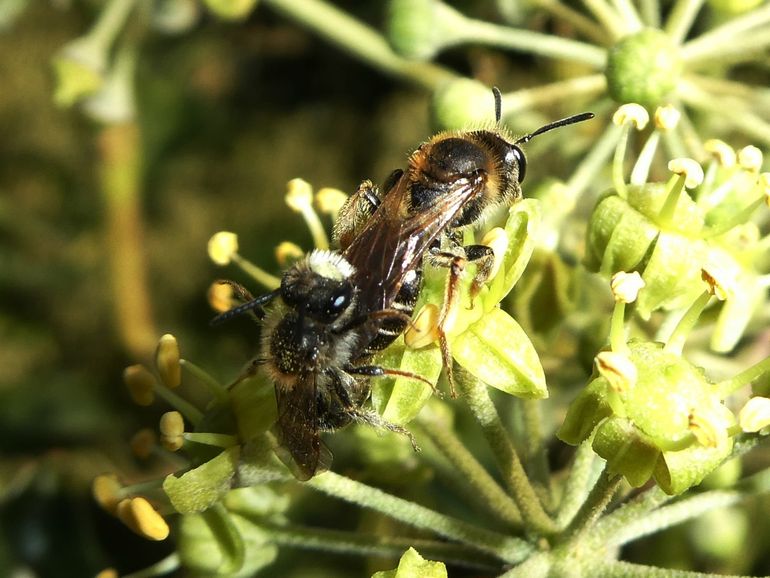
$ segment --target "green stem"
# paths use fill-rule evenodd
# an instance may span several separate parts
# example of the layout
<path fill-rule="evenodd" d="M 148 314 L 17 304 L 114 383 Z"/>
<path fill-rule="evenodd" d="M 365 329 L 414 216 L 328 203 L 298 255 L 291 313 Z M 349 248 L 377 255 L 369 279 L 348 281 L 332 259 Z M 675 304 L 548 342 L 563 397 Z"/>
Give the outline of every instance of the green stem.
<path fill-rule="evenodd" d="M 521 522 L 521 516 L 518 509 L 505 492 L 467 449 L 456 436 L 451 428 L 445 423 L 439 423 L 437 419 L 425 417 L 426 412 L 422 411 L 420 416 L 419 425 L 432 442 L 452 464 L 470 486 L 480 495 L 482 503 L 486 505 L 488 510 L 501 520 L 513 526 L 519 526 Z"/>
<path fill-rule="evenodd" d="M 743 209 L 733 214 L 729 218 L 715 226 L 709 227 L 703 236 L 706 240 L 723 234 L 737 226 L 748 222 L 751 218 L 756 209 L 765 204 L 765 197 L 763 195 Z"/>
<path fill-rule="evenodd" d="M 176 410 L 180 412 L 193 426 L 197 426 L 203 418 L 203 413 L 192 404 L 168 388 L 157 383 L 153 388 L 154 392 Z"/>
<path fill-rule="evenodd" d="M 533 478 L 547 493 L 547 503 L 553 504 L 553 495 L 552 478 L 548 463 L 547 447 L 542 425 L 545 421 L 542 410 L 543 406 L 541 400 L 534 400 L 522 399 L 517 401 L 522 410 L 524 425 L 524 429 L 526 433 L 526 460 Z"/>
<path fill-rule="evenodd" d="M 141 140 L 138 124 L 131 122 L 106 126 L 98 136 L 98 153 L 97 164 L 106 211 L 107 246 L 109 251 L 112 298 L 119 334 L 123 344 L 133 357 L 149 356 L 155 348 L 157 335 L 152 312 L 148 278 L 141 201 Z"/>
<path fill-rule="evenodd" d="M 678 355 L 681 355 L 685 343 L 688 336 L 699 319 L 704 309 L 708 303 L 712 295 L 709 291 L 705 291 L 699 295 L 685 313 L 668 339 L 664 348 L 666 352 Z"/>
<path fill-rule="evenodd" d="M 311 479 L 305 485 L 348 502 L 370 509 L 414 527 L 419 528 L 473 547 L 480 551 L 491 554 L 506 562 L 515 564 L 529 556 L 532 551 L 532 546 L 523 540 L 487 530 L 439 513 L 420 505 L 388 494 L 382 491 L 331 472 L 326 472 Z"/>
<path fill-rule="evenodd" d="M 523 563 L 502 574 L 499 578 L 547 578 L 550 574 L 553 563 L 552 556 L 547 552 L 538 552 L 529 558 Z"/>
<path fill-rule="evenodd" d="M 642 20 L 646 26 L 654 28 L 660 28 L 660 13 L 661 13 L 659 0 L 640 0 L 640 9 Z"/>
<path fill-rule="evenodd" d="M 250 521 L 269 534 L 270 541 L 282 546 L 364 556 L 399 557 L 411 547 L 419 551 L 421 555 L 427 558 L 442 561 L 467 568 L 493 573 L 499 568 L 494 559 L 481 554 L 475 549 L 459 544 L 405 537 L 393 537 L 362 533 L 358 531 L 342 531 L 286 525 L 269 524 L 258 516 Z"/>
<path fill-rule="evenodd" d="M 182 437 L 187 441 L 209 446 L 223 448 L 225 449 L 230 448 L 238 444 L 239 440 L 235 435 L 199 432 L 185 432 Z"/>
<path fill-rule="evenodd" d="M 589 493 L 586 499 L 559 539 L 563 541 L 572 541 L 579 537 L 595 524 L 610 502 L 619 488 L 623 478 L 620 476 L 609 474 L 605 466 L 596 483 Z"/>
<path fill-rule="evenodd" d="M 488 394 L 487 386 L 466 372 L 458 373 L 457 384 L 463 397 L 482 428 L 484 435 L 492 450 L 500 470 L 512 496 L 518 507 L 526 526 L 546 535 L 556 532 L 556 526 L 545 511 L 529 480 L 513 445 Z"/>
<path fill-rule="evenodd" d="M 625 24 L 613 7 L 603 0 L 583 0 L 584 4 L 593 15 L 608 32 L 612 37 L 613 41 L 623 37 L 627 31 Z"/>
<path fill-rule="evenodd" d="M 569 79 L 529 88 L 522 89 L 503 95 L 503 108 L 507 114 L 534 106 L 540 106 L 584 96 L 591 97 L 602 93 L 606 88 L 606 77 L 602 74 L 593 74 Z"/>
<path fill-rule="evenodd" d="M 565 528 L 574 517 L 587 496 L 589 483 L 594 470 L 594 464 L 598 461 L 590 443 L 586 441 L 580 444 L 576 450 L 572 466 L 564 487 L 564 493 L 558 510 L 556 522 L 560 528 Z"/>
<path fill-rule="evenodd" d="M 654 486 L 632 500 L 624 504 L 614 511 L 601 519 L 595 526 L 591 535 L 591 539 L 599 544 L 621 531 L 628 525 L 646 517 L 649 513 L 674 498 L 666 494 L 658 486 Z"/>
<path fill-rule="evenodd" d="M 628 137 L 632 127 L 628 124 L 623 125 L 621 134 L 615 149 L 612 165 L 612 181 L 618 196 L 623 199 L 627 199 L 627 192 L 624 174 L 624 159 L 627 146 Z"/>
<path fill-rule="evenodd" d="M 689 70 L 701 66 L 709 67 L 720 64 L 736 64 L 742 62 L 751 62 L 761 60 L 765 51 L 770 45 L 770 31 L 766 29 L 757 32 L 751 31 L 736 39 L 716 53 L 700 53 L 686 61 Z"/>
<path fill-rule="evenodd" d="M 768 357 L 750 367 L 732 378 L 720 382 L 716 385 L 716 389 L 720 397 L 724 398 L 750 383 L 756 379 L 770 372 L 770 357 Z"/>
<path fill-rule="evenodd" d="M 613 561 L 609 562 L 597 560 L 596 565 L 591 567 L 591 571 L 597 576 L 605 578 L 715 578 L 715 574 L 680 570 L 641 565 L 622 561 Z M 729 575 L 718 574 L 718 578 L 746 578 L 745 576 Z"/>
<path fill-rule="evenodd" d="M 606 548 L 618 547 L 643 537 L 663 530 L 699 516 L 713 509 L 722 508 L 738 503 L 745 497 L 740 492 L 720 491 L 710 491 L 646 513 L 633 519 L 627 519 L 627 523 L 610 534 L 603 527 L 601 532 L 597 532 L 591 537 L 595 542 Z"/>
<path fill-rule="evenodd" d="M 603 29 L 588 17 L 568 6 L 556 0 L 533 0 L 533 4 L 543 8 L 552 14 L 558 20 L 569 23 L 578 31 L 597 45 L 603 45 L 608 43 L 609 39 Z"/>
<path fill-rule="evenodd" d="M 128 17 L 136 3 L 136 0 L 110 0 L 100 14 L 98 19 L 89 33 L 88 38 L 93 41 L 103 50 L 108 51 L 114 40 L 123 28 Z"/>
<path fill-rule="evenodd" d="M 728 48 L 736 41 L 740 41 L 747 31 L 765 26 L 770 20 L 770 3 L 750 11 L 687 42 L 683 45 L 681 54 L 684 60 L 689 63 L 698 61 L 705 62 L 720 55 L 722 51 Z"/>
<path fill-rule="evenodd" d="M 612 154 L 616 146 L 622 130 L 622 127 L 613 124 L 608 127 L 603 135 L 594 145 L 590 152 L 586 155 L 573 173 L 572 176 L 566 184 L 566 188 L 572 196 L 574 203 L 579 195 L 594 182 L 599 173 L 604 169 L 606 161 Z"/>
<path fill-rule="evenodd" d="M 637 9 L 630 0 L 612 0 L 612 4 L 624 22 L 627 34 L 632 34 L 642 29 L 643 25 Z"/>
<path fill-rule="evenodd" d="M 123 578 L 154 578 L 168 574 L 169 574 L 180 568 L 181 565 L 178 553 L 174 552 L 166 557 L 150 566 L 138 571 L 123 576 Z"/>
<path fill-rule="evenodd" d="M 686 179 L 686 175 L 678 175 L 674 174 L 669 180 L 667 184 L 667 189 L 666 198 L 663 205 L 659 211 L 657 220 L 662 228 L 667 228 L 672 225 L 675 212 L 685 184 Z"/>
<path fill-rule="evenodd" d="M 403 79 L 428 90 L 433 90 L 443 83 L 457 77 L 453 72 L 432 63 L 408 60 L 395 53 L 382 35 L 349 15 L 345 12 L 321 0 L 263 0 L 263 2 L 282 14 L 308 28 L 329 42 L 386 74 Z"/>
<path fill-rule="evenodd" d="M 679 122 L 675 130 L 681 137 L 692 158 L 699 159 L 704 157 L 705 152 L 702 140 L 685 108 L 680 106 L 682 110 Z"/>
<path fill-rule="evenodd" d="M 606 50 L 586 43 L 551 35 L 496 24 L 478 20 L 467 19 L 464 29 L 465 38 L 470 41 L 547 57 L 585 64 L 599 70 L 604 68 L 606 61 Z"/>
<path fill-rule="evenodd" d="M 203 384 L 204 384 L 210 393 L 215 397 L 218 402 L 225 402 L 228 398 L 227 389 L 214 379 L 208 372 L 186 359 L 180 359 L 180 366 Z"/>
<path fill-rule="evenodd" d="M 664 30 L 672 39 L 677 44 L 681 44 L 684 40 L 689 32 L 695 19 L 705 0 L 677 0 L 673 8 L 665 25 Z"/>
<path fill-rule="evenodd" d="M 271 290 L 275 289 L 280 286 L 280 278 L 273 276 L 258 266 L 236 253 L 232 255 L 232 261 L 256 281 Z"/>
<path fill-rule="evenodd" d="M 661 133 L 656 130 L 651 133 L 648 138 L 638 156 L 630 176 L 630 184 L 641 186 L 646 183 L 649 175 L 649 171 L 660 141 Z"/>

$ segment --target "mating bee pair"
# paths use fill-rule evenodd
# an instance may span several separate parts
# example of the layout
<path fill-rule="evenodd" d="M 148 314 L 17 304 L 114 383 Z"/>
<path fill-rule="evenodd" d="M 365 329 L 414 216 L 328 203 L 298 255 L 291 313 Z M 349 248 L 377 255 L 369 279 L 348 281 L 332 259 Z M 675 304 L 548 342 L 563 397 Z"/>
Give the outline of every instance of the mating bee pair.
<path fill-rule="evenodd" d="M 438 248 L 443 236 L 453 236 L 460 229 L 478 224 L 494 208 L 519 201 L 527 162 L 520 145 L 549 130 L 593 118 L 593 113 L 583 113 L 545 126 L 514 141 L 500 129 L 441 133 L 419 147 L 410 157 L 407 169 L 394 171 L 380 190 L 366 180 L 343 207 L 334 229 L 340 252 L 315 250 L 284 272 L 279 288 L 222 314 L 213 320 L 214 324 L 252 310 L 262 319 L 261 347 L 255 364 L 262 366 L 276 387 L 278 454 L 299 479 L 305 480 L 330 465 L 331 455 L 320 439 L 320 432 L 336 429 L 355 421 L 406 433 L 402 428 L 385 422 L 375 411 L 364 408 L 371 391 L 369 379 L 385 375 L 404 375 L 418 380 L 422 377 L 370 364 L 373 355 L 391 343 L 407 327 L 420 290 L 423 255 Z M 477 284 L 483 283 L 483 271 L 488 271 L 493 257 L 491 248 L 476 245 L 464 248 L 466 257 L 482 263 Z M 501 102 L 500 93 L 494 89 L 496 115 L 499 125 Z M 268 313 L 261 308 L 272 302 Z M 449 369 L 446 347 L 442 348 Z"/>

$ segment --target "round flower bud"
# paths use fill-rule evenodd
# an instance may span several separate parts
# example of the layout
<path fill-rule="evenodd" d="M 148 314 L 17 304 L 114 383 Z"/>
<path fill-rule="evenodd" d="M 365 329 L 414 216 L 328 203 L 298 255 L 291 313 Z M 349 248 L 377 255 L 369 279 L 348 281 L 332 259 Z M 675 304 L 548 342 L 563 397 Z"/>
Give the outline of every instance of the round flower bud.
<path fill-rule="evenodd" d="M 238 238 L 236 234 L 231 232 L 222 231 L 217 233 L 211 237 L 208 243 L 208 254 L 211 260 L 216 264 L 221 266 L 228 265 L 231 261 L 233 254 L 237 253 L 238 249 Z"/>
<path fill-rule="evenodd" d="M 445 47 L 459 42 L 464 36 L 463 32 L 464 16 L 439 0 L 391 0 L 389 4 L 386 23 L 387 37 L 396 52 L 410 59 L 429 60 Z"/>
<path fill-rule="evenodd" d="M 463 129 L 472 126 L 478 126 L 491 123 L 494 119 L 494 101 L 491 91 L 480 82 L 466 78 L 462 78 L 443 83 L 433 94 L 431 104 L 431 116 L 433 125 L 438 129 L 443 130 Z"/>
<path fill-rule="evenodd" d="M 683 67 L 679 49 L 667 34 L 660 30 L 648 28 L 623 38 L 609 51 L 607 65 L 605 72 L 609 91 L 612 98 L 619 103 L 638 103 L 648 108 L 661 104 L 676 89 Z"/>

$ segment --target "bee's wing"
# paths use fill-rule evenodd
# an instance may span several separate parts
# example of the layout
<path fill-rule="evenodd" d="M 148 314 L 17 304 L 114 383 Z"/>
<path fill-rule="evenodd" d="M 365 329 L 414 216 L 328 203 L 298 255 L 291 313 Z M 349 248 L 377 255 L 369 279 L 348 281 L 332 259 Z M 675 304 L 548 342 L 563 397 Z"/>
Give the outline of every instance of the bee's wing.
<path fill-rule="evenodd" d="M 367 311 L 376 311 L 390 307 L 403 282 L 405 273 L 419 266 L 421 257 L 434 241 L 452 221 L 464 204 L 483 192 L 484 182 L 479 178 L 459 178 L 437 194 L 421 196 L 421 205 L 413 209 L 412 192 L 413 182 L 409 171 L 403 174 L 390 190 L 384 194 L 382 203 L 343 254 L 356 270 L 356 283 Z"/>
<path fill-rule="evenodd" d="M 331 453 L 320 439 L 318 409 L 316 397 L 316 381 L 318 374 L 314 372 L 300 373 L 292 389 L 276 386 L 277 416 L 277 429 L 279 445 L 276 451 L 277 455 L 300 481 L 310 480 L 319 470 L 327 470 L 331 464 Z"/>

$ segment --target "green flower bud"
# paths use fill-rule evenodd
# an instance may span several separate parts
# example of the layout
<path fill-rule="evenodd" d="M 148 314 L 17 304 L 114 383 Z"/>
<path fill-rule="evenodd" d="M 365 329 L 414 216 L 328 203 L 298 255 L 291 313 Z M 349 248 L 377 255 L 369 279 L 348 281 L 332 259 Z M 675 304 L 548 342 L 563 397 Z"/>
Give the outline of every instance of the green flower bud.
<path fill-rule="evenodd" d="M 258 0 L 204 0 L 206 7 L 215 15 L 225 20 L 240 20 L 245 18 L 252 12 L 256 5 Z"/>
<path fill-rule="evenodd" d="M 438 130 L 457 130 L 475 126 L 488 125 L 494 122 L 494 103 L 491 92 L 483 83 L 467 78 L 461 78 L 443 83 L 433 94 L 431 104 L 431 117 L 433 126 Z"/>
<path fill-rule="evenodd" d="M 727 433 L 735 420 L 732 414 L 722 403 L 712 383 L 708 381 L 701 370 L 682 358 L 664 350 L 661 344 L 632 341 L 629 345 L 629 358 L 636 368 L 637 376 L 636 382 L 620 389 L 616 388 L 604 377 L 596 377 L 571 405 L 564 423 L 558 434 L 565 442 L 576 444 L 588 439 L 594 431 L 592 446 L 597 453 L 607 460 L 611 472 L 624 475 L 633 486 L 644 484 L 652 475 L 666 493 L 677 494 L 698 483 L 727 457 L 733 445 Z"/>
<path fill-rule="evenodd" d="M 463 26 L 466 18 L 454 9 L 437 0 L 390 0 L 386 25 L 388 38 L 395 51 L 407 58 L 429 60 L 443 48 L 463 41 L 465 37 Z"/>
<path fill-rule="evenodd" d="M 636 102 L 650 108 L 664 104 L 668 95 L 674 91 L 681 75 L 683 64 L 678 48 L 667 34 L 660 30 L 647 28 L 624 38 L 610 49 L 605 73 L 610 94 L 615 101 L 621 103 Z"/>
<path fill-rule="evenodd" d="M 447 578 L 447 570 L 443 563 L 426 560 L 420 556 L 418 552 L 413 548 L 409 548 L 402 557 L 397 568 L 393 570 L 376 572 L 371 578 Z"/>

